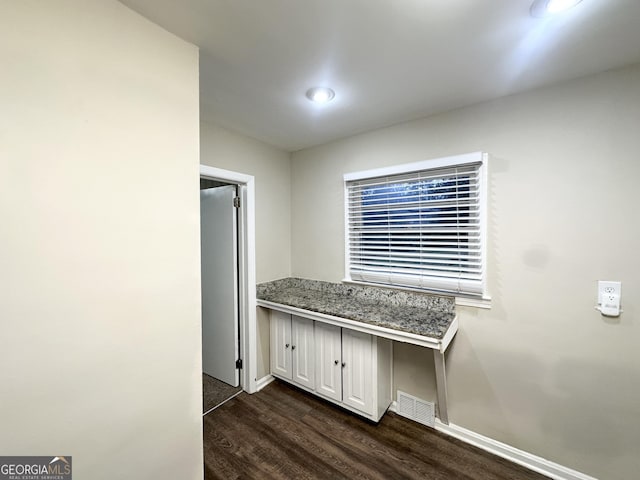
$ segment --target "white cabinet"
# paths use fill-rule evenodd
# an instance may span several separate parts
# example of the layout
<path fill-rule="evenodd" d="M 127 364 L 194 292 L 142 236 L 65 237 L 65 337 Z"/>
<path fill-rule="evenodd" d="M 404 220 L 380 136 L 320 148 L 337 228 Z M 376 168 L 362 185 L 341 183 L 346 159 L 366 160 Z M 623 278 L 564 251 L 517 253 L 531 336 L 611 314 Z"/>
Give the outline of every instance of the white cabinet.
<path fill-rule="evenodd" d="M 391 367 L 392 345 L 391 340 L 346 328 L 341 328 L 341 360 L 340 364 L 342 392 L 341 405 L 374 421 L 378 421 L 386 411 L 391 402 Z M 318 393 L 322 394 L 319 389 Z"/>
<path fill-rule="evenodd" d="M 271 311 L 271 370 L 273 374 L 296 383 L 308 389 L 313 389 L 315 384 L 314 332 L 314 322 L 308 319 L 276 311 Z"/>
<path fill-rule="evenodd" d="M 342 341 L 343 351 L 343 361 L 342 365 L 343 377 L 343 402 L 351 407 L 367 413 L 373 414 L 374 391 L 373 393 L 374 381 L 372 383 L 375 358 L 373 344 L 374 337 L 369 334 L 343 329 Z"/>
<path fill-rule="evenodd" d="M 271 311 L 270 318 L 270 341 L 271 345 L 270 352 L 270 356 L 271 370 L 272 374 L 291 380 L 292 376 L 291 336 L 291 315 L 276 311 Z"/>
<path fill-rule="evenodd" d="M 316 322 L 315 327 L 316 359 L 316 393 L 334 401 L 342 401 L 342 351 L 341 328 L 333 325 Z"/>
<path fill-rule="evenodd" d="M 314 328 L 314 322 L 308 319 L 292 315 L 291 321 L 292 331 L 291 337 L 292 341 L 291 345 L 292 361 L 292 381 L 309 389 L 313 389 L 315 385 Z"/>
<path fill-rule="evenodd" d="M 271 315 L 271 371 L 273 375 L 296 384 L 348 409 L 375 421 L 379 420 L 391 403 L 391 340 L 330 324 L 272 310 Z"/>

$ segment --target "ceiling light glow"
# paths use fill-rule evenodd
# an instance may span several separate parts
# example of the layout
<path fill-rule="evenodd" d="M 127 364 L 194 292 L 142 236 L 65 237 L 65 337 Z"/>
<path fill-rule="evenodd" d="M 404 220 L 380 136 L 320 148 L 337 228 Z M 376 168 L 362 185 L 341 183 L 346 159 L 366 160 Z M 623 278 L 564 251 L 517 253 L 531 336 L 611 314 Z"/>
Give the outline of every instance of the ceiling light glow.
<path fill-rule="evenodd" d="M 325 103 L 331 100 L 335 97 L 335 92 L 331 89 L 327 87 L 314 87 L 307 90 L 306 95 L 307 98 L 315 103 Z"/>
<path fill-rule="evenodd" d="M 583 0 L 535 0 L 530 9 L 531 15 L 538 18 L 556 14 L 572 8 Z"/>
<path fill-rule="evenodd" d="M 582 0 L 549 0 L 546 8 L 549 13 L 557 13 L 568 9 L 578 4 Z"/>

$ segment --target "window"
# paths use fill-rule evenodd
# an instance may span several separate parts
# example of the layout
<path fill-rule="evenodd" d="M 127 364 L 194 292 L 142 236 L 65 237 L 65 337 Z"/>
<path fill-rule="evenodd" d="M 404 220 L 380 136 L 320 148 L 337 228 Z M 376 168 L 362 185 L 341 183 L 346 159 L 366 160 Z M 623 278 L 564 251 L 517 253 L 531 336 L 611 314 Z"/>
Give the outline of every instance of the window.
<path fill-rule="evenodd" d="M 480 297 L 485 294 L 485 275 L 486 173 L 487 155 L 482 153 L 464 155 L 345 175 L 346 265 L 346 280 L 429 290 Z"/>

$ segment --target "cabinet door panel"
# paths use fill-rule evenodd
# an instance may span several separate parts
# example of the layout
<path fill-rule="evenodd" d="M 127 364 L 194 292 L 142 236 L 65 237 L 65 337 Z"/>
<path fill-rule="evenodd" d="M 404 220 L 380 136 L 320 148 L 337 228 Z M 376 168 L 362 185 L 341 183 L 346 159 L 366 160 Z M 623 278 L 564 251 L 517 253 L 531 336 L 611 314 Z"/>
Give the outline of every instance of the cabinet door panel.
<path fill-rule="evenodd" d="M 291 332 L 291 315 L 276 311 L 272 311 L 270 316 L 271 346 L 271 372 L 288 379 L 292 378 Z"/>
<path fill-rule="evenodd" d="M 292 327 L 291 346 L 293 359 L 292 364 L 293 368 L 292 373 L 292 380 L 310 389 L 314 389 L 315 385 L 314 376 L 315 371 L 314 364 L 315 359 L 314 350 L 314 321 L 293 315 L 292 318 Z"/>
<path fill-rule="evenodd" d="M 372 336 L 364 333 L 343 329 L 342 336 L 342 352 L 344 365 L 343 370 L 343 403 L 371 415 L 374 414 L 373 370 L 374 366 Z"/>
<path fill-rule="evenodd" d="M 341 360 L 341 328 L 336 326 L 317 322 L 315 327 L 316 343 L 316 392 L 331 399 L 338 401 L 342 401 L 342 383 Z"/>

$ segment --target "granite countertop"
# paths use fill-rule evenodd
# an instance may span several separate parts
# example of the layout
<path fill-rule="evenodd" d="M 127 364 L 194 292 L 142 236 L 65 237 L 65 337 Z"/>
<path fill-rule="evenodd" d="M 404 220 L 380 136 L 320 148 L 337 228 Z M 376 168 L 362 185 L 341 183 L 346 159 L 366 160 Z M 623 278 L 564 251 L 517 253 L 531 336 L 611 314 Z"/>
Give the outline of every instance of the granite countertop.
<path fill-rule="evenodd" d="M 448 297 L 374 287 L 333 283 L 296 278 L 287 278 L 257 285 L 257 299 L 266 301 L 392 329 L 441 340 L 455 318 L 455 303 L 453 297 Z"/>

